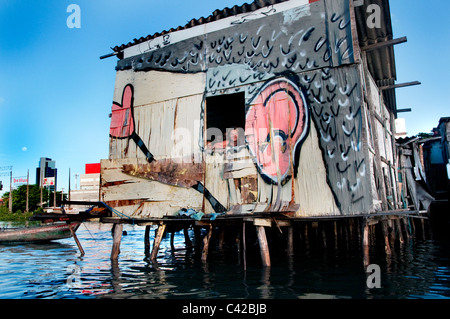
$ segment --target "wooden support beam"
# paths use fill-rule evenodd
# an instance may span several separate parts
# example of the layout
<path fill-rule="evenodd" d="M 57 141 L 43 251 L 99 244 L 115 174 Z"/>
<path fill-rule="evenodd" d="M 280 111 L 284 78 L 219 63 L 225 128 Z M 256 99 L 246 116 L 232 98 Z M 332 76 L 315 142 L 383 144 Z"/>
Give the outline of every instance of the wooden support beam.
<path fill-rule="evenodd" d="M 408 218 L 406 217 L 402 217 L 401 219 L 404 226 L 404 230 L 406 235 L 407 242 L 408 240 L 408 243 L 411 238 L 411 234 L 409 231 L 408 223 L 409 225 Z"/>
<path fill-rule="evenodd" d="M 387 255 L 391 255 L 391 250 L 389 240 L 389 234 L 387 221 L 381 221 L 382 230 L 385 242 L 385 251 Z"/>
<path fill-rule="evenodd" d="M 394 220 L 395 225 L 397 234 L 399 239 L 399 242 L 402 246 L 404 243 L 404 239 L 402 230 L 401 225 L 400 219 L 395 219 L 397 220 Z"/>
<path fill-rule="evenodd" d="M 73 238 L 74 238 L 75 241 L 80 251 L 81 257 L 85 255 L 84 249 L 82 248 L 81 244 L 78 239 L 76 235 L 74 230 L 73 229 L 71 224 L 69 224 L 69 228 Z"/>
<path fill-rule="evenodd" d="M 144 252 L 146 257 L 149 257 L 150 255 L 150 231 L 151 227 L 152 226 L 149 225 L 145 226 L 144 241 Z"/>
<path fill-rule="evenodd" d="M 193 246 L 192 242 L 189 237 L 188 228 L 184 228 L 183 231 L 184 232 L 185 244 L 187 248 L 191 248 Z"/>
<path fill-rule="evenodd" d="M 170 244 L 172 252 L 175 251 L 174 240 L 175 235 L 175 231 L 172 231 L 171 233 L 170 240 Z"/>
<path fill-rule="evenodd" d="M 390 46 L 402 43 L 407 42 L 407 37 L 405 36 L 399 38 L 382 42 L 369 45 L 366 46 L 361 48 L 362 51 L 366 51 L 367 52 L 381 48 L 386 46 Z"/>
<path fill-rule="evenodd" d="M 326 250 L 327 246 L 327 240 L 325 227 L 321 227 L 322 238 L 323 244 L 323 248 L 325 248 Z"/>
<path fill-rule="evenodd" d="M 293 226 L 288 226 L 287 239 L 287 252 L 288 256 L 294 256 L 294 230 Z"/>
<path fill-rule="evenodd" d="M 123 224 L 114 224 L 112 229 L 113 239 L 113 244 L 110 259 L 113 260 L 117 260 L 120 253 L 120 245 L 122 236 L 123 228 Z"/>
<path fill-rule="evenodd" d="M 290 220 L 278 219 L 274 219 L 275 222 L 278 227 L 288 227 L 292 225 L 292 222 Z"/>
<path fill-rule="evenodd" d="M 272 223 L 272 219 L 268 218 L 256 218 L 253 220 L 253 224 L 256 226 L 258 226 L 271 227 Z"/>
<path fill-rule="evenodd" d="M 208 231 L 204 238 L 203 239 L 203 245 L 202 256 L 201 258 L 202 262 L 206 262 L 207 260 L 209 248 L 210 238 L 211 240 L 212 232 L 213 228 L 212 225 L 209 225 Z"/>
<path fill-rule="evenodd" d="M 418 81 L 411 81 L 413 82 L 408 82 L 396 84 L 384 86 L 379 87 L 380 91 L 381 90 L 393 89 L 398 88 L 412 86 L 416 85 L 420 85 L 422 83 Z"/>
<path fill-rule="evenodd" d="M 242 229 L 243 253 L 243 260 L 244 270 L 245 272 L 247 268 L 246 265 L 246 233 L 246 229 L 245 222 L 243 222 Z"/>
<path fill-rule="evenodd" d="M 159 249 L 166 226 L 166 224 L 159 224 L 157 230 L 154 240 L 154 242 L 151 254 L 151 260 L 154 261 L 156 260 Z"/>
<path fill-rule="evenodd" d="M 225 243 L 225 227 L 223 226 L 221 226 L 220 229 L 219 239 L 218 248 L 220 251 L 224 251 L 223 250 Z"/>
<path fill-rule="evenodd" d="M 395 112 L 398 113 L 406 112 L 410 112 L 413 110 L 410 108 L 406 108 L 402 109 L 396 109 Z"/>
<path fill-rule="evenodd" d="M 363 221 L 363 233 L 362 240 L 363 258 L 363 262 L 365 267 L 366 267 L 370 264 L 369 251 L 369 226 L 367 222 L 368 221 Z"/>
<path fill-rule="evenodd" d="M 310 247 L 309 244 L 309 240 L 308 227 L 308 223 L 305 223 L 305 234 L 304 232 L 305 244 L 306 248 L 308 251 Z"/>
<path fill-rule="evenodd" d="M 424 219 L 420 219 L 421 227 L 421 232 L 423 241 L 424 240 L 426 239 L 425 227 L 425 223 Z"/>
<path fill-rule="evenodd" d="M 334 232 L 334 236 L 335 250 L 339 249 L 338 248 L 338 236 L 337 223 L 335 220 L 333 223 Z"/>
<path fill-rule="evenodd" d="M 257 233 L 260 249 L 261 257 L 263 266 L 268 267 L 272 266 L 271 265 L 269 250 L 267 239 L 265 231 L 264 226 L 256 226 Z"/>

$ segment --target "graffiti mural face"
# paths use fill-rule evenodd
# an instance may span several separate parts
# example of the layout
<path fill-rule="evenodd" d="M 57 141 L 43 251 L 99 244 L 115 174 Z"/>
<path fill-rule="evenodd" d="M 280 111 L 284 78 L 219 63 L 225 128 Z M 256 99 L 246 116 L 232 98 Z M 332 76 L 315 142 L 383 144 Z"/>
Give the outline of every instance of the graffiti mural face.
<path fill-rule="evenodd" d="M 129 84 L 124 87 L 122 98 L 122 103 L 113 102 L 112 109 L 111 121 L 110 130 L 110 136 L 117 138 L 130 138 L 134 130 L 134 122 L 132 105 L 133 99 L 133 87 Z"/>
<path fill-rule="evenodd" d="M 155 159 L 135 130 L 135 125 L 133 107 L 133 96 L 134 92 L 132 84 L 127 84 L 124 88 L 122 96 L 122 103 L 113 102 L 112 108 L 110 130 L 110 137 L 121 139 L 130 138 L 133 140 L 145 155 L 148 162 L 152 162 Z"/>
<path fill-rule="evenodd" d="M 249 102 L 249 106 L 246 115 L 246 121 L 245 134 L 249 149 L 255 159 L 258 170 L 266 181 L 275 184 L 279 183 L 284 184 L 292 174 L 292 170 L 297 163 L 294 162 L 296 148 L 299 147 L 306 136 L 308 129 L 308 122 L 309 116 L 306 101 L 300 89 L 290 80 L 284 78 L 280 78 L 268 82 L 263 86 L 258 94 Z"/>

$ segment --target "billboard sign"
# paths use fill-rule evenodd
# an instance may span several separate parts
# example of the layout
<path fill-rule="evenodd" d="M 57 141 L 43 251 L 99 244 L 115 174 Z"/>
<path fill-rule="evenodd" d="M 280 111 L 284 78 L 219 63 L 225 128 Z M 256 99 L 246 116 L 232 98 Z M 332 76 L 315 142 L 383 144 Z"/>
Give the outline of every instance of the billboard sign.
<path fill-rule="evenodd" d="M 19 186 L 25 184 L 27 184 L 28 180 L 26 177 L 14 177 L 13 179 L 13 183 L 15 186 Z"/>
<path fill-rule="evenodd" d="M 44 186 L 54 186 L 55 184 L 55 177 L 46 177 L 48 178 L 44 178 L 43 185 Z"/>

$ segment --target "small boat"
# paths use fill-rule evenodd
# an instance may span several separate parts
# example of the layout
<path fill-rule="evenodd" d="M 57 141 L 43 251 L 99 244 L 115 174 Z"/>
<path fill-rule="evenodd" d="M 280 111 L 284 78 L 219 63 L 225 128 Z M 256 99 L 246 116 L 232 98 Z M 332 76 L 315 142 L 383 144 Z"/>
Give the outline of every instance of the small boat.
<path fill-rule="evenodd" d="M 52 224 L 29 227 L 17 228 L 10 228 L 0 229 L 0 243 L 13 242 L 46 242 L 54 240 L 67 238 L 71 237 L 75 237 L 75 233 L 81 223 L 79 222 L 71 222 L 69 223 L 56 223 Z"/>

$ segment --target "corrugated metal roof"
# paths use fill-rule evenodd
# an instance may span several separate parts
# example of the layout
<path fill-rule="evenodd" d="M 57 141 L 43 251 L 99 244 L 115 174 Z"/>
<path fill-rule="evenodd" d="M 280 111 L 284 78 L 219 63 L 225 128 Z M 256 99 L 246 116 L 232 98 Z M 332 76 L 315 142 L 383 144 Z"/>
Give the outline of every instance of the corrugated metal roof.
<path fill-rule="evenodd" d="M 355 16 L 358 34 L 358 39 L 360 47 L 364 47 L 373 44 L 381 43 L 393 39 L 392 27 L 390 13 L 389 0 L 364 0 L 364 5 L 355 7 Z M 117 54 L 124 50 L 124 49 L 164 35 L 173 32 L 191 28 L 195 26 L 200 25 L 244 13 L 252 12 L 262 8 L 284 2 L 290 0 L 256 0 L 250 4 L 245 3 L 240 6 L 235 5 L 231 8 L 218 9 L 206 18 L 192 19 L 186 25 L 156 33 L 136 39 L 131 42 L 112 48 Z M 394 50 L 393 46 L 386 46 L 367 52 L 368 69 L 379 87 L 395 84 L 396 74 Z M 372 28 L 368 27 L 367 20 L 372 13 L 371 11 L 367 12 L 368 5 L 377 5 L 381 10 L 381 24 L 379 28 L 376 27 Z M 396 106 L 395 89 L 389 89 L 383 91 L 384 100 L 388 108 L 394 111 L 396 110 Z M 121 54 L 118 54 L 119 59 Z"/>
<path fill-rule="evenodd" d="M 393 34 L 390 11 L 389 0 L 369 0 L 365 0 L 363 6 L 355 7 L 355 15 L 357 27 L 359 44 L 361 48 L 374 44 L 385 42 L 393 39 Z M 374 50 L 367 52 L 367 60 L 369 71 L 379 87 L 386 86 L 394 84 L 397 78 L 396 72 L 394 50 L 394 46 L 385 46 Z M 375 27 L 371 28 L 367 26 L 367 20 L 372 14 L 371 10 L 367 10 L 369 5 L 376 5 L 380 10 L 380 28 Z M 396 111 L 396 102 L 395 89 L 383 90 L 383 96 L 385 103 L 390 110 Z"/>
<path fill-rule="evenodd" d="M 121 51 L 126 48 L 130 47 L 161 36 L 169 33 L 177 31 L 186 29 L 225 18 L 236 15 L 244 13 L 252 12 L 265 7 L 276 4 L 288 1 L 290 0 L 256 0 L 250 4 L 244 3 L 243 5 L 239 6 L 236 5 L 231 8 L 227 7 L 221 10 L 217 9 L 210 15 L 206 18 L 202 17 L 198 19 L 193 19 L 189 21 L 186 25 L 174 28 L 143 37 L 137 39 L 133 39 L 133 42 L 132 42 L 111 48 L 116 52 Z"/>

